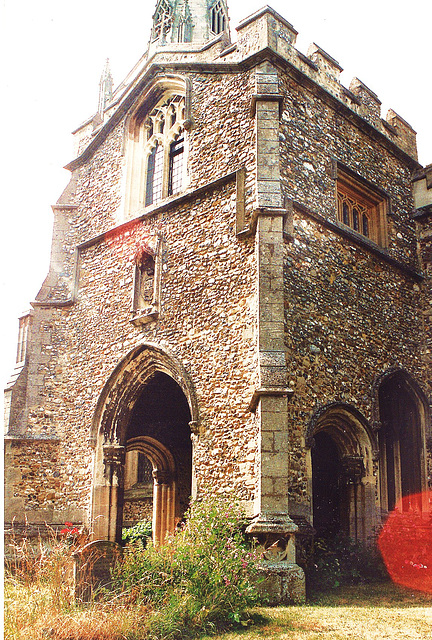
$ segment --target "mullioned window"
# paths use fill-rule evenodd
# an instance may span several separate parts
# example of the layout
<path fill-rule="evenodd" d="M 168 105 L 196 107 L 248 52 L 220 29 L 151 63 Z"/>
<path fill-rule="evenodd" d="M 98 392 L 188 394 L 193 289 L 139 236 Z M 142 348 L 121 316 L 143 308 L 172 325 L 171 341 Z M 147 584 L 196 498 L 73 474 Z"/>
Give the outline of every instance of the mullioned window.
<path fill-rule="evenodd" d="M 375 243 L 383 247 L 387 246 L 387 226 L 386 222 L 388 206 L 388 199 L 381 192 L 359 179 L 357 180 L 351 175 L 338 169 L 337 182 L 337 218 L 340 223 Z"/>
<path fill-rule="evenodd" d="M 173 94 L 167 97 L 159 102 L 150 113 L 142 113 L 143 109 L 138 112 L 131 126 L 130 173 L 127 209 L 132 213 L 144 207 L 158 204 L 161 200 L 179 193 L 184 189 L 186 165 L 185 158 L 185 133 L 184 129 L 185 111 L 185 100 L 183 96 Z"/>

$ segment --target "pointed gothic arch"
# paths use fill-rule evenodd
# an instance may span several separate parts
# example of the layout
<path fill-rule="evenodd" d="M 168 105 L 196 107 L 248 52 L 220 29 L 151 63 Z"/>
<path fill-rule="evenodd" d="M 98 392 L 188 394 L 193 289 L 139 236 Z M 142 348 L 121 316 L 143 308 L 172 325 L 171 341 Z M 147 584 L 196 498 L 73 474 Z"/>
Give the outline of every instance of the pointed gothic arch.
<path fill-rule="evenodd" d="M 380 494 L 381 510 L 384 517 L 394 508 L 399 499 L 423 492 L 427 489 L 427 475 L 426 446 L 430 433 L 430 411 L 426 397 L 417 381 L 403 368 L 393 367 L 379 376 L 374 385 L 375 411 L 375 427 L 378 432 L 380 480 Z M 416 504 L 411 504 L 409 498 L 404 503 L 404 509 L 423 509 L 422 500 L 416 500 Z"/>
<path fill-rule="evenodd" d="M 173 355 L 153 344 L 146 343 L 138 347 L 122 360 L 111 375 L 102 392 L 93 419 L 91 441 L 94 447 L 94 463 L 92 509 L 93 530 L 96 538 L 120 541 L 125 501 L 124 481 L 126 460 L 129 452 L 138 451 L 148 459 L 152 466 L 153 490 L 153 536 L 156 543 L 162 542 L 167 533 L 173 532 L 176 522 L 180 520 L 187 506 L 188 499 L 193 491 L 193 461 L 192 440 L 198 420 L 198 408 L 193 386 L 183 366 Z"/>
<path fill-rule="evenodd" d="M 141 94 L 140 98 L 127 119 L 125 129 L 125 144 L 127 160 L 127 173 L 125 199 L 125 211 L 128 217 L 136 215 L 147 206 L 156 205 L 165 198 L 176 195 L 185 190 L 188 183 L 187 165 L 188 147 L 189 142 L 187 133 L 192 125 L 190 110 L 191 106 L 191 79 L 169 74 L 158 76 Z"/>
<path fill-rule="evenodd" d="M 310 466 L 311 472 L 313 525 L 319 536 L 326 537 L 342 534 L 357 540 L 367 541 L 376 525 L 374 458 L 376 447 L 376 440 L 365 417 L 355 408 L 345 403 L 332 403 L 321 408 L 314 414 L 308 429 L 307 444 L 310 449 Z"/>

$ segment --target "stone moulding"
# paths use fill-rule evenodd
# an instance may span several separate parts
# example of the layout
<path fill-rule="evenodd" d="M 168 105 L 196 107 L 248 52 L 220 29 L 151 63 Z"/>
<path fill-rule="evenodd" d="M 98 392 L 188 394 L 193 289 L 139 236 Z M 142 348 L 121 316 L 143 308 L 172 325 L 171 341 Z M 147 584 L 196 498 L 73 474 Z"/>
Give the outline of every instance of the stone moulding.
<path fill-rule="evenodd" d="M 257 389 L 254 391 L 250 402 L 248 406 L 248 411 L 255 414 L 259 401 L 264 396 L 289 397 L 288 398 L 292 397 L 294 393 L 293 389 L 286 387 L 287 388 L 279 387 L 270 387 L 266 388 L 262 387 Z"/>
<path fill-rule="evenodd" d="M 167 373 L 178 384 L 183 391 L 188 402 L 193 423 L 196 425 L 195 430 L 199 432 L 199 414 L 198 403 L 194 386 L 187 371 L 177 356 L 160 345 L 149 342 L 143 342 L 130 351 L 118 364 L 109 377 L 100 395 L 94 414 L 89 439 L 92 443 L 96 443 L 101 429 L 105 427 L 107 439 L 114 442 L 121 440 L 121 434 L 112 432 L 120 428 L 119 423 L 120 418 L 117 414 L 119 410 L 119 406 L 125 397 L 124 385 L 127 384 L 127 395 L 131 398 L 137 394 L 142 386 L 144 379 L 156 370 Z M 133 376 L 129 375 L 133 371 L 135 372 Z"/>
<path fill-rule="evenodd" d="M 317 212 L 296 201 L 292 201 L 293 209 L 298 213 L 303 214 L 337 234 L 348 239 L 404 273 L 417 281 L 424 281 L 424 275 L 390 255 L 387 250 L 383 249 L 363 236 L 337 222 L 333 222 L 323 216 Z"/>
<path fill-rule="evenodd" d="M 282 114 L 283 105 L 283 101 L 284 97 L 280 94 L 262 94 L 260 93 L 252 95 L 250 110 L 250 116 L 255 118 L 256 112 L 256 107 L 258 102 L 279 102 L 279 118 Z"/>
<path fill-rule="evenodd" d="M 209 191 L 216 189 L 236 180 L 237 182 L 237 219 L 243 221 L 245 216 L 244 190 L 245 168 L 241 167 L 194 189 L 175 197 L 170 198 L 156 207 L 148 207 L 136 217 L 91 238 L 77 245 L 74 254 L 74 265 L 72 278 L 73 284 L 71 298 L 64 300 L 37 300 L 30 303 L 32 307 L 44 308 L 67 307 L 75 304 L 77 295 L 79 278 L 81 253 L 86 249 L 103 242 L 112 237 L 134 226 L 147 219 L 175 208 L 203 195 Z M 246 235 L 244 231 L 236 233 L 239 236 Z M 141 319 L 137 318 L 138 324 L 142 324 Z M 151 312 L 145 316 L 150 316 L 154 313 Z M 243 188 L 238 185 L 243 182 Z M 149 317 L 149 321 L 155 318 Z M 62 204 L 61 208 L 65 208 Z"/>

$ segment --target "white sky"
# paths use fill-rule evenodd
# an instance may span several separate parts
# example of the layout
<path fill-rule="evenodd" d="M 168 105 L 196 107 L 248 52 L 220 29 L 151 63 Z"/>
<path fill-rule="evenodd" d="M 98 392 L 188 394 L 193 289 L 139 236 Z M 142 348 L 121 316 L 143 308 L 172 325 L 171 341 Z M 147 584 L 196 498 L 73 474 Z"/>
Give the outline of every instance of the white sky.
<path fill-rule="evenodd" d="M 69 173 L 61 168 L 72 159 L 72 130 L 97 110 L 99 80 L 106 58 L 110 59 L 115 85 L 119 83 L 144 52 L 148 42 L 156 0 L 123 0 L 115 3 L 109 0 L 0 0 L 0 31 L 2 71 L 2 129 L 1 212 L 3 227 L 1 238 L 1 294 L 3 302 L 1 320 L 2 356 L 0 360 L 0 380 L 5 383 L 14 366 L 19 313 L 29 308 L 47 272 L 51 237 L 52 214 L 50 205 L 55 203 L 68 181 Z M 388 108 L 392 108 L 411 124 L 418 133 L 419 161 L 424 164 L 432 163 L 430 47 L 432 8 L 431 0 L 419 0 L 409 3 L 370 0 L 354 3 L 343 0 L 313 0 L 292 3 L 274 0 L 269 4 L 300 31 L 296 47 L 306 54 L 309 43 L 314 41 L 336 59 L 344 69 L 341 82 L 348 87 L 353 76 L 357 76 L 381 98 L 384 117 Z M 265 5 L 259 0 L 228 0 L 233 41 L 238 22 Z"/>

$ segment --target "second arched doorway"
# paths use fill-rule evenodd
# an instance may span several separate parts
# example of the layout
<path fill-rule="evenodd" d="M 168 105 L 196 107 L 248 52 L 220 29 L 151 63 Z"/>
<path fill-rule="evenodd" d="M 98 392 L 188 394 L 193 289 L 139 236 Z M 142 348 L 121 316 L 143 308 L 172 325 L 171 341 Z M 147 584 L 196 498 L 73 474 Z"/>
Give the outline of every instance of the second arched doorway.
<path fill-rule="evenodd" d="M 313 419 L 310 431 L 312 499 L 312 520 L 317 536 L 328 539 L 341 535 L 357 540 L 366 541 L 376 525 L 376 516 L 375 493 L 376 481 L 374 475 L 372 454 L 374 447 L 366 422 L 359 412 L 353 408 L 342 404 L 333 404 L 321 410 Z"/>

